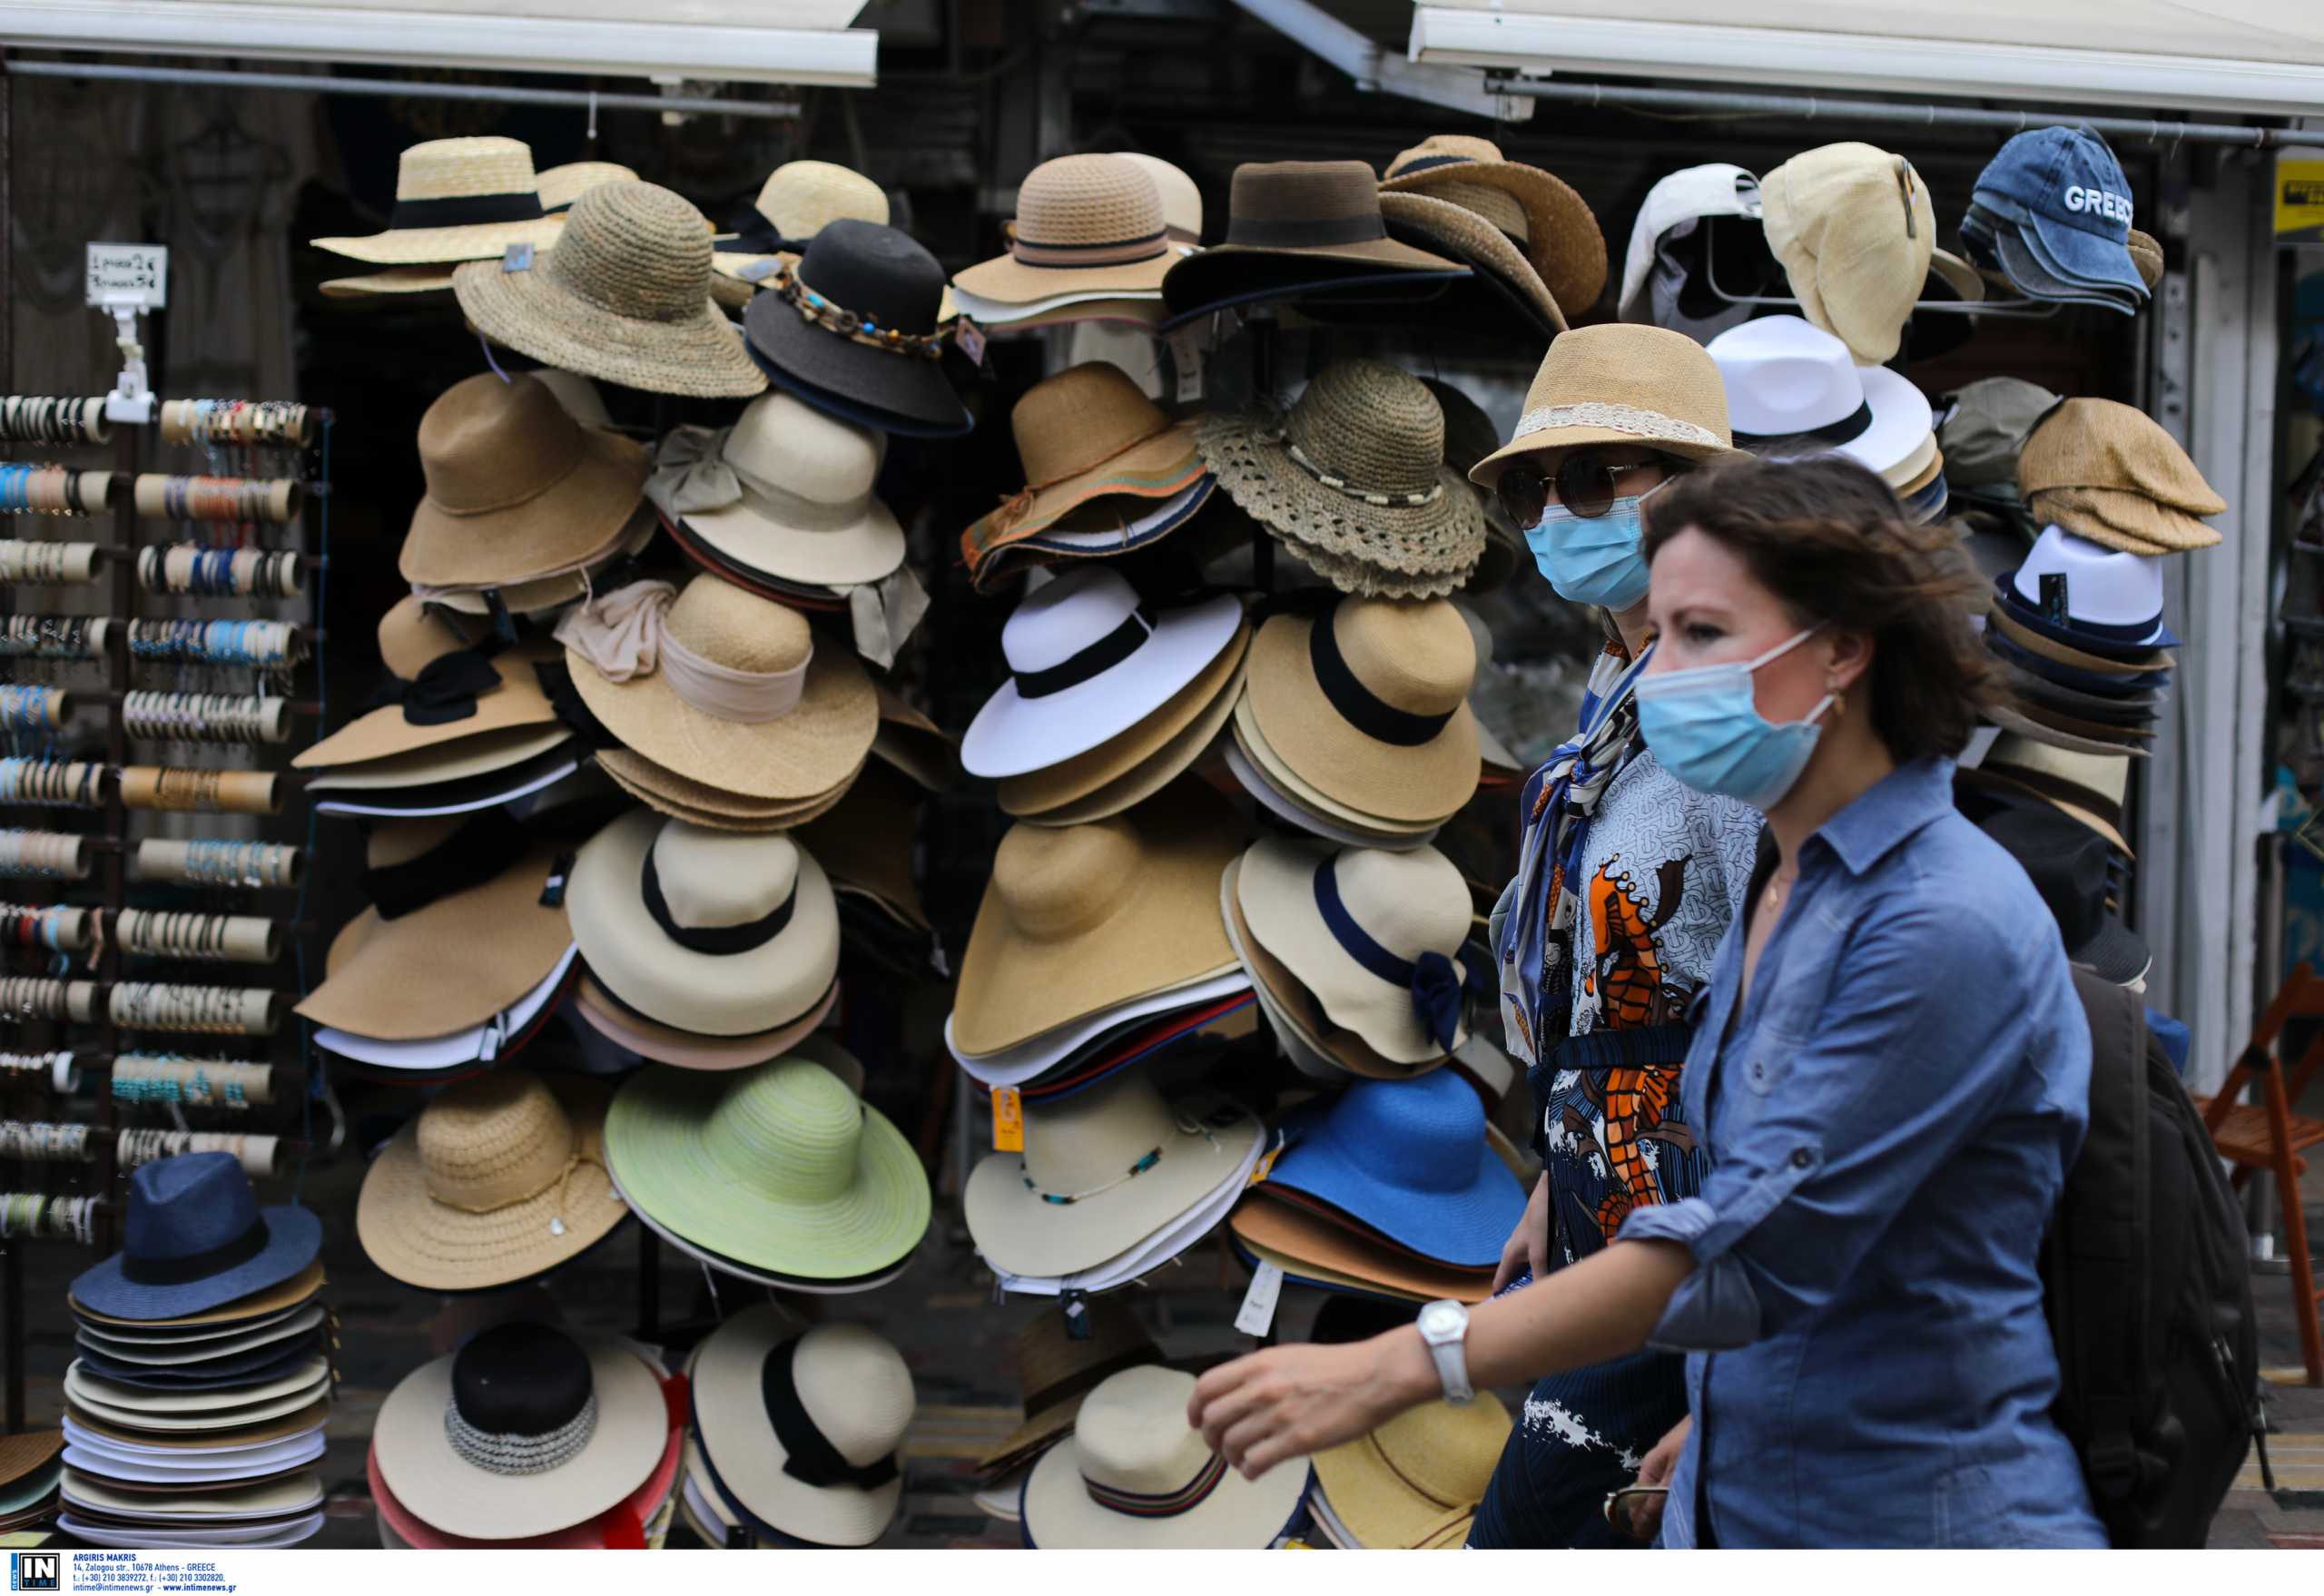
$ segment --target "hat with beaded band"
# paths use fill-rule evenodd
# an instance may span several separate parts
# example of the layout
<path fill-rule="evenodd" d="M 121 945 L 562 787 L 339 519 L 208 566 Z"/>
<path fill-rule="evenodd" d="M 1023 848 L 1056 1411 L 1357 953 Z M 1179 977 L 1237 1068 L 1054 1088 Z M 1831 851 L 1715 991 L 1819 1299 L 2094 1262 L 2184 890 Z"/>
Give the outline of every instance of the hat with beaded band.
<path fill-rule="evenodd" d="M 753 356 L 773 381 L 817 407 L 887 431 L 930 437 L 959 436 L 974 424 L 943 371 L 938 320 L 945 287 L 944 270 L 926 249 L 898 229 L 846 218 L 829 223 L 810 241 L 794 266 L 769 276 L 745 312 L 744 325 Z"/>

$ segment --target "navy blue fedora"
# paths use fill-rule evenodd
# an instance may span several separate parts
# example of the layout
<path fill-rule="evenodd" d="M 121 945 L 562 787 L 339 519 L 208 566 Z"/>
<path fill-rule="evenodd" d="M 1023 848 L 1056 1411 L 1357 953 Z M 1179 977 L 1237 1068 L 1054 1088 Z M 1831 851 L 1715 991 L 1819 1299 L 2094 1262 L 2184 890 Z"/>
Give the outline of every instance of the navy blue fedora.
<path fill-rule="evenodd" d="M 293 1204 L 261 1207 L 248 1176 L 235 1158 L 221 1151 L 179 1155 L 140 1166 L 132 1177 L 122 1251 L 80 1275 L 69 1288 L 74 1305 L 98 1314 L 131 1321 L 176 1318 L 210 1310 L 290 1280 L 313 1263 L 319 1254 L 322 1231 L 317 1216 Z"/>

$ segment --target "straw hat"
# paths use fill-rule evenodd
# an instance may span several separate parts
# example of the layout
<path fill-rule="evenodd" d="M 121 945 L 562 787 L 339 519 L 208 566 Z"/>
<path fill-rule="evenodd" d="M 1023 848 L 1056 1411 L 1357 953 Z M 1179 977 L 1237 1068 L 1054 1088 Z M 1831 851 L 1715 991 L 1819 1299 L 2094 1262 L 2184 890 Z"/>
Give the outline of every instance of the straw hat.
<path fill-rule="evenodd" d="M 808 243 L 794 268 L 767 279 L 769 291 L 754 296 L 744 319 L 751 350 L 770 379 L 818 407 L 886 430 L 927 436 L 959 436 L 974 425 L 942 369 L 937 321 L 946 278 L 942 268 L 926 249 L 897 229 L 858 220 L 832 221 Z"/>
<path fill-rule="evenodd" d="M 450 1534 L 504 1541 L 550 1533 L 592 1520 L 630 1496 L 654 1473 L 665 1449 L 669 1424 L 660 1382 L 638 1355 L 609 1338 L 577 1339 L 547 1325 L 517 1321 L 482 1331 L 454 1354 L 422 1365 L 389 1391 L 376 1416 L 372 1439 L 382 1476 L 399 1501 L 419 1520 Z"/>
<path fill-rule="evenodd" d="M 1451 202 L 1481 216 L 1521 248 L 1556 304 L 1582 311 L 1593 306 L 1603 290 L 1609 271 L 1607 246 L 1594 213 L 1571 186 L 1541 168 L 1508 161 L 1491 141 L 1466 135 L 1434 135 L 1396 155 L 1380 185 L 1384 192 L 1412 192 Z"/>
<path fill-rule="evenodd" d="M 456 272 L 454 286 L 462 311 L 484 336 L 547 364 L 647 391 L 705 398 L 748 397 L 765 389 L 765 378 L 749 360 L 740 336 L 709 301 L 711 237 L 707 222 L 692 204 L 668 190 L 645 183 L 607 183 L 590 189 L 576 202 L 556 248 L 525 269 L 509 271 L 506 262 L 478 261 Z"/>
<path fill-rule="evenodd" d="M 1907 159 L 1862 143 L 1838 143 L 1797 154 L 1760 179 L 1760 197 L 1767 242 L 1782 265 L 1807 320 L 1844 340 L 1859 364 L 1876 367 L 1892 359 L 1929 272 L 1936 232 L 1935 212 L 1925 184 Z"/>
<path fill-rule="evenodd" d="M 317 1355 L 287 1373 L 241 1388 L 164 1393 L 89 1375 L 77 1362 L 68 1365 L 64 1387 L 69 1401 L 108 1422 L 165 1432 L 216 1431 L 261 1422 L 302 1408 L 327 1393 L 331 1383 L 330 1364 L 325 1357 Z"/>
<path fill-rule="evenodd" d="M 389 267 L 360 275 L 326 280 L 318 284 L 320 292 L 330 298 L 357 298 L 406 295 L 450 291 L 456 262 L 436 264 Z"/>
<path fill-rule="evenodd" d="M 1208 795 L 1187 804 L 1153 805 L 1133 813 L 1065 828 L 1018 824 L 1002 838 L 961 965 L 952 1020 L 954 1044 L 970 1054 L 994 1053 L 1114 1005 L 1230 970 L 1235 962 L 1215 909 L 1216 882 L 1236 850 L 1238 833 L 1223 803 Z"/>
<path fill-rule="evenodd" d="M 749 1036 L 790 1024 L 812 1008 L 829 989 L 837 971 L 840 930 L 830 886 L 821 867 L 784 832 L 753 835 L 710 830 L 636 810 L 610 823 L 580 850 L 566 898 L 575 940 L 596 980 L 629 1008 L 662 1024 L 714 1037 Z"/>
<path fill-rule="evenodd" d="M 615 1179 L 635 1207 L 674 1233 L 743 1265 L 808 1280 L 844 1279 L 874 1274 L 908 1259 L 927 1230 L 931 1211 L 928 1177 L 911 1147 L 891 1123 L 821 1065 L 793 1058 L 743 1070 L 715 1074 L 655 1067 L 637 1072 L 622 1083 L 606 1122 L 606 1144 Z"/>
<path fill-rule="evenodd" d="M 1458 1547 L 1465 1536 L 1448 1532 L 1464 1529 L 1475 1512 L 1513 1427 L 1506 1408 L 1493 1394 L 1485 1390 L 1467 1404 L 1427 1403 L 1403 1412 L 1362 1438 L 1318 1453 L 1313 1459 L 1316 1483 L 1333 1514 L 1366 1548 Z"/>
<path fill-rule="evenodd" d="M 1470 480 L 1490 490 L 1511 459 L 1590 444 L 1638 445 L 1703 463 L 1734 456 L 1726 395 L 1719 370 L 1702 345 L 1680 331 L 1637 324 L 1610 323 L 1576 329 L 1553 341 L 1528 390 L 1524 411 L 1509 443 L 1484 458 L 1470 473 Z"/>
<path fill-rule="evenodd" d="M 1380 198 L 1382 215 L 1393 236 L 1410 237 L 1470 265 L 1487 291 L 1473 305 L 1480 320 L 1500 331 L 1514 331 L 1506 319 L 1511 309 L 1535 323 L 1539 330 L 1549 337 L 1566 330 L 1567 321 L 1561 307 L 1516 244 L 1487 218 L 1462 205 L 1424 193 L 1383 192 Z"/>
<path fill-rule="evenodd" d="M 1268 749 L 1302 781 L 1330 800 L 1389 823 L 1435 824 L 1459 809 L 1472 796 L 1480 776 L 1476 721 L 1465 700 L 1475 669 L 1474 644 L 1457 607 L 1445 601 L 1414 604 L 1353 596 L 1341 599 L 1321 616 L 1281 614 L 1265 622 L 1252 645 L 1245 692 L 1251 715 Z"/>
<path fill-rule="evenodd" d="M 897 1457 L 918 1405 L 910 1371 L 895 1348 L 877 1334 L 858 1325 L 825 1324 L 798 1334 L 786 1329 L 770 1305 L 758 1305 L 731 1315 L 703 1343 L 690 1373 L 700 1454 L 715 1479 L 717 1493 L 749 1519 L 787 1537 L 826 1547 L 861 1547 L 875 1542 L 897 1515 L 903 1487 Z"/>
<path fill-rule="evenodd" d="M 547 1079 L 509 1066 L 447 1088 L 399 1130 L 365 1172 L 356 1216 L 357 1233 L 368 1256 L 390 1277 L 426 1290 L 465 1291 L 508 1286 L 545 1273 L 585 1253 L 627 1216 L 603 1167 L 599 1147 L 609 1088 L 603 1083 L 564 1075 Z"/>
<path fill-rule="evenodd" d="M 538 685 L 534 653 L 517 649 L 486 658 L 473 651 L 462 634 L 415 597 L 405 596 L 390 607 L 376 630 L 379 654 L 399 700 L 367 713 L 292 757 L 293 768 L 313 770 L 363 764 L 513 732 L 556 725 L 556 714 Z"/>
<path fill-rule="evenodd" d="M 546 250 L 558 241 L 561 222 L 544 213 L 527 144 L 504 137 L 463 137 L 424 142 L 406 148 L 399 156 L 395 205 L 388 230 L 369 236 L 313 239 L 314 247 L 369 263 L 398 265 L 478 261 L 499 257 L 510 244 L 530 243 Z"/>
<path fill-rule="evenodd" d="M 1362 575 L 1355 591 L 1416 598 L 1450 593 L 1472 575 L 1484 547 L 1483 516 L 1477 499 L 1443 464 L 1443 422 L 1436 400 L 1416 378 L 1371 360 L 1352 360 L 1328 366 L 1311 381 L 1286 415 L 1270 409 L 1204 416 L 1197 429 L 1197 445 L 1223 487 L 1246 512 L 1291 542 L 1359 563 Z"/>
<path fill-rule="evenodd" d="M 874 181 L 845 167 L 820 161 L 800 160 L 780 165 L 768 175 L 753 206 L 764 224 L 715 240 L 714 297 L 731 309 L 743 305 L 778 261 L 795 261 L 799 251 L 830 222 L 853 219 L 884 226 L 891 221 L 888 195 Z"/>
<path fill-rule="evenodd" d="M 546 1535 L 509 1539 L 482 1539 L 449 1534 L 419 1519 L 395 1496 L 379 1470 L 376 1444 L 367 1450 L 366 1476 L 385 1549 L 472 1551 L 570 1551 L 645 1550 L 645 1531 L 673 1494 L 685 1448 L 683 1424 L 667 1433 L 661 1458 L 646 1479 L 632 1494 L 595 1518 Z"/>
<path fill-rule="evenodd" d="M 1365 162 L 1351 161 L 1246 163 L 1237 165 L 1231 181 L 1229 221 L 1225 241 L 1178 260 L 1165 275 L 1162 292 L 1173 316 L 1187 316 L 1208 307 L 1391 274 L 1419 274 L 1442 281 L 1466 273 L 1469 269 L 1442 256 L 1389 239 L 1382 219 L 1376 175 Z"/>
<path fill-rule="evenodd" d="M 871 685 L 856 657 L 836 647 L 816 648 L 808 623 L 796 611 L 707 575 L 694 576 L 672 602 L 666 584 L 640 584 L 571 611 L 557 627 L 575 687 L 591 712 L 625 744 L 680 775 L 749 797 L 793 800 L 827 793 L 866 757 L 878 727 L 877 705 Z M 657 639 L 651 655 L 633 641 L 637 631 Z"/>
<path fill-rule="evenodd" d="M 1097 1387 L 1083 1404 L 1073 1435 L 1040 1458 L 1027 1480 L 1022 1507 L 1024 1536 L 1029 1546 L 1045 1549 L 1184 1549 L 1266 1550 L 1298 1517 L 1311 1474 L 1307 1458 L 1285 1459 L 1255 1482 L 1229 1467 L 1186 1421 L 1196 1377 L 1150 1364 L 1121 1371 Z"/>
<path fill-rule="evenodd" d="M 1163 1355 L 1123 1297 L 1106 1296 L 1087 1298 L 1079 1307 L 1080 1322 L 1074 1325 L 1056 1307 L 1045 1305 L 1016 1333 L 1015 1350 L 1025 1421 L 978 1462 L 979 1470 L 995 1474 L 1016 1471 L 1070 1431 L 1085 1396 L 1102 1380 L 1126 1367 L 1163 1362 Z"/>
<path fill-rule="evenodd" d="M 513 616 L 537 621 L 608 584 L 620 564 L 642 554 L 662 525 L 658 509 L 649 502 L 641 502 L 609 543 L 573 566 L 555 573 L 504 585 L 468 586 L 420 584 L 413 591 L 434 609 L 462 616 L 486 618 L 497 607 Z"/>
<path fill-rule="evenodd" d="M 647 490 L 659 505 L 709 547 L 753 570 L 798 583 L 851 585 L 880 581 L 903 563 L 906 538 L 892 512 L 872 494 L 887 446 L 884 435 L 820 412 L 788 393 L 771 393 L 751 402 L 729 429 L 682 428 L 664 438 Z"/>
<path fill-rule="evenodd" d="M 622 789 L 661 813 L 722 830 L 758 833 L 785 830 L 828 813 L 851 791 L 863 766 L 860 764 L 825 792 L 799 800 L 758 800 L 686 778 L 625 748 L 600 749 L 595 757 L 601 771 Z"/>
<path fill-rule="evenodd" d="M 1390 1248 L 1315 1208 L 1283 1200 L 1262 1182 L 1242 1197 L 1229 1217 L 1229 1229 L 1239 1248 L 1256 1259 L 1276 1264 L 1288 1276 L 1330 1288 L 1419 1302 L 1450 1299 L 1473 1304 L 1490 1297 L 1492 1269 L 1460 1269 Z"/>
<path fill-rule="evenodd" d="M 583 193 L 601 184 L 618 182 L 636 183 L 644 181 L 635 170 L 615 162 L 583 161 L 561 164 L 538 172 L 537 184 L 542 208 L 552 214 L 566 212 Z"/>
<path fill-rule="evenodd" d="M 1166 230 L 1172 245 L 1184 249 L 1199 246 L 1203 226 L 1203 202 L 1200 188 L 1182 168 L 1157 157 L 1137 152 L 1116 152 L 1117 158 L 1137 164 L 1154 182 L 1161 201 Z"/>
<path fill-rule="evenodd" d="M 687 1069 L 734 1070 L 801 1052 L 803 1045 L 835 1006 L 841 990 L 836 979 L 816 1003 L 794 1021 L 753 1037 L 719 1038 L 662 1025 L 629 1010 L 586 974 L 575 984 L 573 1009 L 591 1030 L 622 1049 L 648 1060 Z M 861 1094 L 861 1075 L 847 1083 Z"/>
<path fill-rule="evenodd" d="M 1182 1220 L 1237 1175 L 1262 1130 L 1257 1121 L 1237 1108 L 1205 1118 L 1166 1101 L 1147 1071 L 1128 1070 L 1086 1090 L 1025 1106 L 1025 1152 L 989 1154 L 971 1173 L 962 1193 L 962 1212 L 979 1253 L 993 1266 L 1010 1275 L 1056 1278 L 1092 1269 Z"/>
<path fill-rule="evenodd" d="M 2018 488 L 2034 516 L 2102 544 L 2132 553 L 2154 555 L 2211 547 L 2221 541 L 2221 534 L 2196 517 L 2223 514 L 2228 507 L 2175 439 L 2148 416 L 2132 407 L 2106 399 L 2069 399 L 2052 409 L 2028 434 L 2018 464 Z"/>
<path fill-rule="evenodd" d="M 1442 1056 L 1429 1058 L 1417 1066 L 1390 1059 L 1374 1049 L 1360 1034 L 1335 1024 L 1318 999 L 1253 932 L 1243 907 L 1241 885 L 1244 860 L 1236 859 L 1222 876 L 1220 900 L 1222 918 L 1239 961 L 1249 975 L 1260 1008 L 1287 1057 L 1305 1073 L 1338 1085 L 1342 1073 L 1375 1079 L 1401 1079 L 1443 1063 Z"/>
<path fill-rule="evenodd" d="M 414 1040 L 483 1025 L 537 987 L 550 974 L 573 942 L 565 911 L 540 901 L 558 851 L 554 844 L 530 842 L 499 811 L 481 814 L 380 822 L 366 839 L 367 886 L 376 900 L 337 933 L 327 954 L 325 980 L 294 1010 L 316 1024 L 383 1040 Z M 378 898 L 385 878 L 397 883 L 399 911 L 383 915 Z"/>
<path fill-rule="evenodd" d="M 953 280 L 959 289 L 980 298 L 1010 305 L 1039 302 L 1063 293 L 1158 294 L 1164 275 L 1181 256 L 1169 246 L 1159 187 L 1144 167 L 1115 154 L 1093 153 L 1060 156 L 1035 166 L 1019 186 L 1009 253 L 965 269 Z"/>
<path fill-rule="evenodd" d="M 399 558 L 399 571 L 408 582 L 440 586 L 502 586 L 555 573 L 598 556 L 621 537 L 643 497 L 651 456 L 643 446 L 611 432 L 585 429 L 546 387 L 521 374 L 510 380 L 487 371 L 456 383 L 431 404 L 419 425 L 418 446 L 428 490 L 416 509 Z"/>

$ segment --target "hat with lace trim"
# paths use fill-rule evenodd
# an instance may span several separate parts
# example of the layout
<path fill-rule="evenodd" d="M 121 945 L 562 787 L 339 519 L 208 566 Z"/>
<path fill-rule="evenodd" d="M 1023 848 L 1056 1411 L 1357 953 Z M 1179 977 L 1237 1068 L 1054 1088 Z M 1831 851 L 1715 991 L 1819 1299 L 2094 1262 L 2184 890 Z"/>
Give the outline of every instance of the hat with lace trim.
<path fill-rule="evenodd" d="M 1552 342 L 1529 389 L 1522 413 L 1510 442 L 1478 462 L 1469 474 L 1471 481 L 1490 489 L 1515 458 L 1587 445 L 1634 445 L 1705 463 L 1735 456 L 1725 387 L 1718 367 L 1702 345 L 1680 331 L 1640 324 L 1609 323 L 1573 329 Z"/>

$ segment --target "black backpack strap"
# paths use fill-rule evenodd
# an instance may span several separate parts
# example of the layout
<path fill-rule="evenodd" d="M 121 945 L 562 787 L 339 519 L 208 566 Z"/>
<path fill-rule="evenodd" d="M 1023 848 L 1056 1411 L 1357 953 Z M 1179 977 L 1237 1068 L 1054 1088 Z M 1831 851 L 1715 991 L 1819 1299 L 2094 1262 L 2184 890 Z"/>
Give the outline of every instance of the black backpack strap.
<path fill-rule="evenodd" d="M 2139 1483 L 2139 1461 L 2134 1437 L 2142 1403 L 2141 1371 L 2147 1366 L 2148 1237 L 2152 1174 L 2145 1081 L 2147 1040 L 2140 998 L 2077 967 L 2073 975 L 2088 1019 L 2093 1045 L 2088 1128 L 2079 1159 L 2065 1186 L 2052 1240 L 2068 1301 L 2059 1326 L 2073 1345 L 2059 1347 L 2068 1404 L 2081 1416 L 2085 1474 L 2101 1504 L 2127 1498 Z"/>

